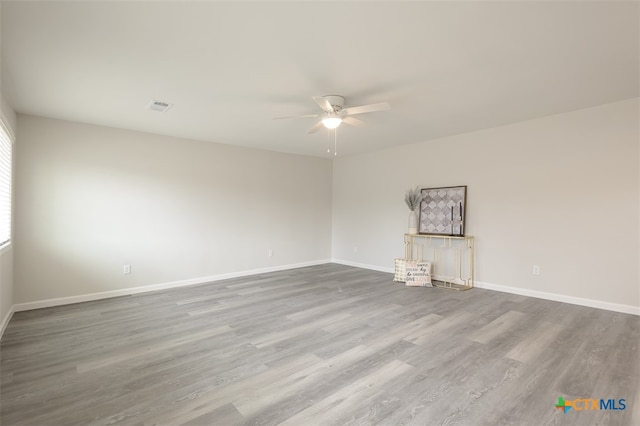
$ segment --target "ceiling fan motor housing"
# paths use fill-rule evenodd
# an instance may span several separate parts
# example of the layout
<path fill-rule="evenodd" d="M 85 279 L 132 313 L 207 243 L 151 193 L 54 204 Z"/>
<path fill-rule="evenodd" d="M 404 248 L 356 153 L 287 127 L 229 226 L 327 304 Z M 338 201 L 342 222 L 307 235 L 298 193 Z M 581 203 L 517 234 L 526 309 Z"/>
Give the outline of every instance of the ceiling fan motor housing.
<path fill-rule="evenodd" d="M 322 97 L 327 100 L 332 107 L 333 107 L 335 112 L 338 112 L 343 108 L 345 100 L 344 97 L 337 95 L 326 95 Z"/>

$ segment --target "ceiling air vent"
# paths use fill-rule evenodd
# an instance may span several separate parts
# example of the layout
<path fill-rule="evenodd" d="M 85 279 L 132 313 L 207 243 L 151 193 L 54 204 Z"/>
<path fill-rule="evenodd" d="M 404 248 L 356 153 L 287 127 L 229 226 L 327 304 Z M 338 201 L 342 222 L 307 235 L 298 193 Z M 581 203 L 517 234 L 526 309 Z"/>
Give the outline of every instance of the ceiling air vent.
<path fill-rule="evenodd" d="M 162 112 L 164 112 L 168 110 L 172 105 L 172 104 L 160 101 L 154 100 L 147 105 L 146 109 Z"/>

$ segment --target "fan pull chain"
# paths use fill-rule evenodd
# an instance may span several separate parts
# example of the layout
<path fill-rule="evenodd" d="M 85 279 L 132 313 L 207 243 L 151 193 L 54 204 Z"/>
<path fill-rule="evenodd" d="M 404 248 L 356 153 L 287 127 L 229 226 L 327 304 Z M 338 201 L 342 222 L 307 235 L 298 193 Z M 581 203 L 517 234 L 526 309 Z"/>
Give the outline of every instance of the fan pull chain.
<path fill-rule="evenodd" d="M 334 129 L 334 156 L 337 156 L 337 129 L 338 128 Z"/>
<path fill-rule="evenodd" d="M 327 153 L 331 154 L 330 145 L 330 133 L 331 132 L 327 131 Z"/>

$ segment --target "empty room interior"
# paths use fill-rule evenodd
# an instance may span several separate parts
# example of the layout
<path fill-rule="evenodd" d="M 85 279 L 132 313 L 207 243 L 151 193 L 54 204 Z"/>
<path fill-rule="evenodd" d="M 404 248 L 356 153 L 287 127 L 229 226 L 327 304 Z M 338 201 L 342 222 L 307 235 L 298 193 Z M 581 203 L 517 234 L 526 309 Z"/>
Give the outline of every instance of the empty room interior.
<path fill-rule="evenodd" d="M 1 1 L 0 6 L 0 424 L 5 425 L 401 425 L 640 425 L 640 3 L 635 1 L 500 2 L 376 1 Z"/>

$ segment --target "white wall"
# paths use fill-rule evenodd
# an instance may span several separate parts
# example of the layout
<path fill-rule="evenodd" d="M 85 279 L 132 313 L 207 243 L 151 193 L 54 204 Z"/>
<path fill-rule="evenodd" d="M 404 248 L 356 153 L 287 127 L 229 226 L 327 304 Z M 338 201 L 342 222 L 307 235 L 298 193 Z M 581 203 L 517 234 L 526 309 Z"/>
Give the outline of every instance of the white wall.
<path fill-rule="evenodd" d="M 476 279 L 489 287 L 504 286 L 525 294 L 552 294 L 632 307 L 631 311 L 640 312 L 639 255 L 639 117 L 638 98 L 569 113 L 357 156 L 339 158 L 334 161 L 333 188 L 333 258 L 341 262 L 368 265 L 378 268 L 392 268 L 394 257 L 403 257 L 403 234 L 406 230 L 408 211 L 403 202 L 404 191 L 412 186 L 431 187 L 468 185 L 467 204 L 467 232 L 476 238 Z M 533 264 L 541 265 L 541 276 L 532 276 Z"/>
<path fill-rule="evenodd" d="M 13 312 L 14 298 L 13 259 L 13 243 L 0 250 L 0 337 L 1 337 L 7 324 L 10 319 Z M 16 122 L 16 114 L 12 108 L 5 100 L 2 94 L 1 86 L 0 89 L 0 115 L 2 120 L 14 135 L 17 127 Z M 0 1 L 0 15 L 1 17 L 2 5 Z M 0 62 L 2 56 L 0 51 Z M 0 48 L 2 44 L 0 41 Z M 0 64 L 0 71 L 2 68 Z"/>
<path fill-rule="evenodd" d="M 18 115 L 19 141 L 16 154 L 15 287 L 15 304 L 110 291 L 252 270 L 328 260 L 331 256 L 331 182 L 332 164 L 329 160 L 269 152 L 173 138 L 24 115 Z M 132 274 L 123 275 L 123 264 L 131 264 Z M 268 249 L 273 249 L 273 257 L 268 257 Z"/>
<path fill-rule="evenodd" d="M 12 307 L 14 303 L 13 290 L 14 285 L 13 280 L 13 244 L 0 249 L 0 337 L 10 317 L 12 311 Z M 15 113 L 11 107 L 6 103 L 0 92 L 0 112 L 3 121 L 13 133 L 16 128 L 16 118 Z"/>
<path fill-rule="evenodd" d="M 405 190 L 415 185 L 428 187 L 468 184 L 467 231 L 476 237 L 476 278 L 480 285 L 508 288 L 516 292 L 592 300 L 637 310 L 640 305 L 639 268 L 640 208 L 638 99 L 352 157 L 338 157 L 333 164 L 326 160 L 231 147 L 21 115 L 18 122 L 15 230 L 13 303 L 23 303 L 193 279 L 243 271 L 321 261 L 331 257 L 338 261 L 391 270 L 393 258 L 402 256 L 408 211 L 402 201 Z M 530 274 L 533 263 L 543 268 L 540 277 Z M 122 264 L 132 264 L 132 275 L 122 275 Z M 275 250 L 272 259 L 267 256 L 268 248 Z"/>
<path fill-rule="evenodd" d="M 10 318 L 11 310 L 14 302 L 13 293 L 13 250 L 11 246 L 1 249 L 0 252 L 0 336 Z"/>

